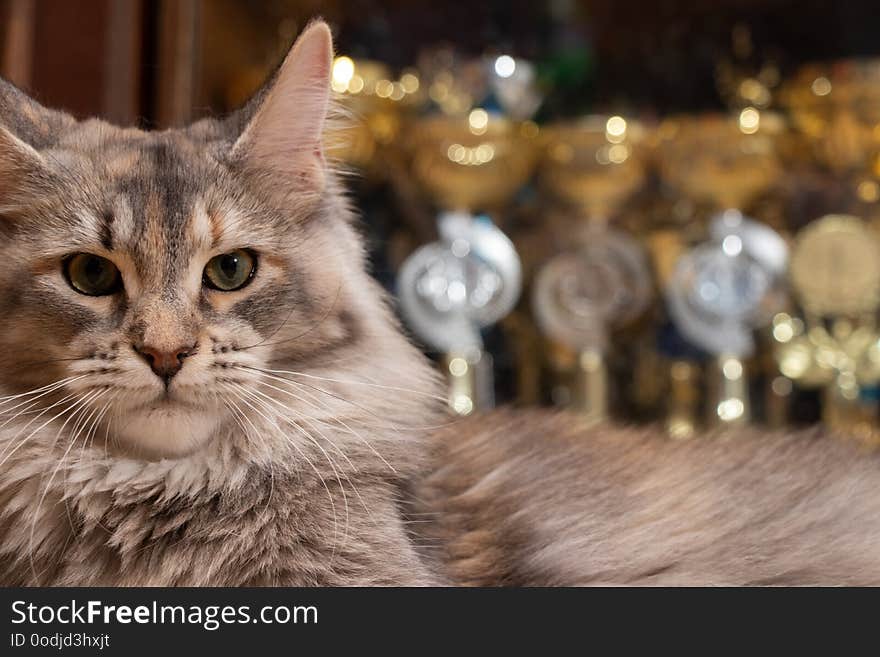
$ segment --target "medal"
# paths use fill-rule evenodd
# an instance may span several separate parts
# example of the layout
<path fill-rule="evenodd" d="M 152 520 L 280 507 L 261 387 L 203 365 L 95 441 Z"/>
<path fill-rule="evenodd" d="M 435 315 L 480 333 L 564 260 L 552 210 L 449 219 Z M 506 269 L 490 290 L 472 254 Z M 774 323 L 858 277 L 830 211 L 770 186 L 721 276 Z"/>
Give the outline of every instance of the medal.
<path fill-rule="evenodd" d="M 858 315 L 875 312 L 880 304 L 880 249 L 875 238 L 858 218 L 844 215 L 829 215 L 810 224 L 799 233 L 791 261 L 790 277 L 801 304 L 807 314 L 817 316 Z"/>
<path fill-rule="evenodd" d="M 509 313 L 519 298 L 521 287 L 521 268 L 519 259 L 511 241 L 490 220 L 459 213 L 445 213 L 440 219 L 441 240 L 421 247 L 404 262 L 398 277 L 398 295 L 402 314 L 406 322 L 418 337 L 431 348 L 445 354 L 444 362 L 451 385 L 450 402 L 456 412 L 468 415 L 476 406 L 492 406 L 491 359 L 482 350 L 483 345 L 480 330 L 496 322 Z"/>
<path fill-rule="evenodd" d="M 630 322 L 643 312 L 650 298 L 650 277 L 643 254 L 637 243 L 622 233 L 606 229 L 594 233 L 594 239 L 587 239 L 581 248 L 557 255 L 541 268 L 533 288 L 532 303 L 537 323 L 545 335 L 579 353 L 578 364 L 583 377 L 583 398 L 580 405 L 587 415 L 599 420 L 607 415 L 607 377 L 603 358 L 608 346 L 608 329 Z"/>
<path fill-rule="evenodd" d="M 521 272 L 519 259 L 510 240 L 490 221 L 463 214 L 446 213 L 440 218 L 441 240 L 421 247 L 407 259 L 401 268 L 398 281 L 398 293 L 402 312 L 408 324 L 427 345 L 441 353 L 483 347 L 479 330 L 503 318 L 515 305 L 521 290 Z"/>
<path fill-rule="evenodd" d="M 861 433 L 876 438 L 872 419 L 876 412 L 876 401 L 873 395 L 864 395 L 880 382 L 880 338 L 876 329 L 875 315 L 880 304 L 880 249 L 874 236 L 857 217 L 829 215 L 814 222 L 800 232 L 791 257 L 790 278 L 805 316 L 804 321 L 785 315 L 775 320 L 773 335 L 776 342 L 776 359 L 781 373 L 802 387 L 820 387 L 824 389 L 823 418 L 827 426 L 850 433 Z"/>

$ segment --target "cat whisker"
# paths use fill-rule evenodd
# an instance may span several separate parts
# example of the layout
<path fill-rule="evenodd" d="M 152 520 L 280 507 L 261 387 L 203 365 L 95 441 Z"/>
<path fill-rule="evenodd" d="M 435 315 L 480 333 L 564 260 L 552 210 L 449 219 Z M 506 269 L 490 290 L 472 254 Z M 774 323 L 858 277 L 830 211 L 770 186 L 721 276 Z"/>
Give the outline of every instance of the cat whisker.
<path fill-rule="evenodd" d="M 88 407 L 92 402 L 105 395 L 110 390 L 105 388 L 88 392 L 83 395 L 75 405 L 75 411 L 70 414 L 64 421 L 56 433 L 53 441 L 48 450 L 51 453 L 54 449 L 68 423 L 75 418 L 75 421 L 71 429 L 71 434 L 76 437 L 88 421 L 97 411 L 97 408 L 91 409 Z M 85 413 L 90 410 L 89 415 L 87 417 Z"/>
<path fill-rule="evenodd" d="M 386 385 L 351 379 L 345 380 L 328 377 L 324 377 L 312 374 L 290 370 L 280 370 L 265 368 L 256 368 L 252 366 L 242 364 L 238 366 L 247 369 L 256 369 L 267 373 L 278 374 L 284 374 L 327 382 L 337 383 L 345 385 L 353 385 L 366 386 L 393 392 L 410 394 L 446 404 L 449 401 L 443 396 L 402 387 Z"/>
<path fill-rule="evenodd" d="M 111 427 L 114 420 L 114 415 L 112 407 L 110 413 L 107 423 L 105 427 L 104 440 L 104 459 L 106 460 L 108 457 L 108 444 L 110 439 L 111 433 Z M 117 397 L 122 394 L 122 390 L 117 390 Z M 115 401 L 115 397 L 114 399 L 110 401 Z"/>
<path fill-rule="evenodd" d="M 312 423 L 310 418 L 302 413 L 298 413 L 282 403 L 278 400 L 258 390 L 252 390 L 250 393 L 258 395 L 283 410 L 296 416 L 295 420 L 282 415 L 282 419 L 299 431 L 305 433 L 308 438 L 312 438 L 305 429 L 299 425 L 299 422 L 305 422 L 344 459 L 354 473 L 359 473 L 358 469 L 351 460 L 347 454 L 338 447 L 338 445 L 316 426 Z M 343 474 L 350 484 L 367 514 L 372 515 L 355 484 L 347 473 L 343 472 Z"/>
<path fill-rule="evenodd" d="M 68 376 L 37 388 L 23 392 L 10 395 L 0 396 L 0 404 L 7 400 L 14 399 L 26 396 L 63 385 L 65 382 L 78 377 Z"/>
<path fill-rule="evenodd" d="M 1 467 L 11 455 L 27 440 L 56 419 L 62 416 L 76 404 L 82 393 L 72 393 L 45 408 L 21 427 L 16 434 L 7 440 L 7 446 L 0 453 L 0 457 L 4 457 L 0 462 Z M 29 427 L 52 409 L 67 402 L 72 399 L 74 400 L 73 404 L 69 406 L 63 411 L 40 426 L 20 442 L 16 443 L 19 437 L 22 433 L 26 432 Z M 12 451 L 7 455 L 6 450 L 12 446 Z"/>
<path fill-rule="evenodd" d="M 43 407 L 34 411 L 37 414 L 21 427 L 13 440 L 30 426 L 35 421 L 40 417 L 53 408 L 76 396 L 77 393 L 70 393 L 47 407 Z M 28 405 L 25 409 L 11 416 L 0 425 L 0 429 L 15 421 L 19 417 L 29 412 L 32 406 Z"/>
<path fill-rule="evenodd" d="M 338 470 L 334 461 L 326 451 L 308 432 L 303 430 L 295 424 L 291 424 L 300 430 L 301 434 L 320 450 L 324 457 L 330 465 L 338 484 L 343 498 L 345 514 L 345 527 L 343 535 L 343 545 L 347 543 L 350 520 L 350 516 L 347 495 Z M 237 384 L 231 384 L 238 388 L 240 392 L 272 413 L 272 408 L 263 402 L 253 393 L 244 387 Z M 260 414 L 263 418 L 272 423 L 278 428 L 281 435 L 286 435 L 275 422 L 271 420 L 261 412 Z M 295 441 L 289 441 L 292 445 Z"/>
<path fill-rule="evenodd" d="M 229 408 L 234 409 L 239 426 L 244 430 L 245 438 L 252 441 L 255 437 L 259 439 L 265 451 L 269 449 L 263 436 L 245 412 L 232 400 L 223 399 L 223 403 Z M 275 492 L 275 466 L 273 461 L 269 458 L 269 500 Z M 223 386 L 238 396 L 241 401 L 247 403 L 235 389 L 231 383 L 227 383 Z M 255 436 L 253 436 L 238 418 L 239 416 L 246 422 L 247 422 L 254 431 Z M 268 508 L 268 500 L 266 505 Z"/>
<path fill-rule="evenodd" d="M 268 372 L 286 372 L 282 370 L 271 370 L 242 365 L 236 365 L 235 367 L 258 373 L 265 377 L 281 382 L 296 386 L 302 393 L 307 394 L 307 388 L 316 391 L 349 404 L 362 411 L 374 417 L 379 418 L 377 414 L 369 409 L 349 399 L 323 388 L 290 378 L 277 376 Z M 432 425 L 407 425 L 404 429 L 411 431 L 432 431 L 450 427 L 461 421 L 461 418 L 453 418 L 448 422 Z M 371 428 L 394 431 L 400 435 L 401 427 L 393 424 L 389 425 L 372 425 Z M 320 378 L 313 375 L 303 375 L 315 378 Z M 334 416 L 333 421 L 342 421 Z M 332 381 L 347 382 L 339 380 L 326 379 Z M 313 395 L 309 395 L 312 399 L 316 399 Z M 368 385 L 363 382 L 356 382 Z M 448 401 L 444 399 L 444 404 Z M 438 399 L 442 398 L 434 396 Z"/>
<path fill-rule="evenodd" d="M 393 473 L 398 474 L 396 469 L 379 453 L 373 445 L 348 425 L 345 421 L 338 417 L 336 417 L 332 420 L 347 429 L 349 433 L 357 438 L 377 456 Z M 305 400 L 291 391 L 282 389 L 264 381 L 260 381 L 260 384 L 292 397 L 304 403 Z M 296 382 L 292 382 L 288 380 L 279 378 L 279 380 L 290 384 L 297 385 Z M 274 379 L 278 377 L 261 373 L 263 376 L 270 377 Z M 314 396 L 310 395 L 316 403 L 321 404 Z M 324 411 L 331 410 L 324 404 Z"/>
<path fill-rule="evenodd" d="M 395 475 L 399 474 L 396 468 L 390 464 L 374 445 L 359 432 L 354 429 L 344 420 L 340 417 L 334 417 L 332 423 L 326 422 L 324 423 L 337 429 L 340 428 L 355 438 L 366 447 Z M 300 389 L 301 392 L 307 396 L 326 411 L 332 412 L 328 405 L 315 395 L 310 393 L 307 389 Z M 297 398 L 301 399 L 293 393 L 289 391 L 279 390 Z M 261 384 L 278 389 L 264 381 L 260 381 Z M 395 427 L 391 431 L 398 431 Z"/>
<path fill-rule="evenodd" d="M 91 435 L 87 435 L 80 452 L 80 461 L 84 460 L 85 451 L 90 444 L 92 444 L 97 433 L 98 427 L 103 420 L 104 416 L 108 413 L 112 405 L 121 393 L 119 390 L 114 390 L 109 399 L 102 408 L 92 428 Z"/>
<path fill-rule="evenodd" d="M 288 423 L 316 447 L 320 450 L 329 464 L 337 483 L 339 484 L 339 489 L 342 494 L 342 499 L 345 511 L 345 526 L 342 543 L 343 545 L 348 542 L 348 529 L 350 520 L 348 504 L 348 496 L 342 483 L 336 464 L 324 448 L 305 430 L 294 421 L 282 416 L 280 419 Z M 275 409 L 256 397 L 254 393 L 240 385 L 240 391 L 263 408 L 269 413 L 273 413 Z M 280 434 L 286 438 L 287 434 L 279 427 Z M 346 474 L 346 478 L 351 481 Z"/>
<path fill-rule="evenodd" d="M 78 403 L 78 409 L 66 419 L 56 434 L 52 447 L 57 443 L 65 427 L 72 418 L 79 416 L 76 422 L 67 448 L 53 471 L 40 496 L 34 513 L 29 535 L 29 551 L 31 568 L 35 583 L 39 583 L 39 575 L 36 571 L 34 556 L 34 535 L 41 508 L 50 489 L 56 475 L 65 462 L 71 450 L 78 440 L 79 436 L 93 414 L 97 412 L 97 408 L 91 410 L 87 418 L 83 420 L 90 403 L 105 395 L 110 390 L 104 389 L 87 393 Z"/>
<path fill-rule="evenodd" d="M 297 422 L 305 421 L 309 423 L 316 422 L 328 427 L 333 426 L 328 422 L 319 418 L 314 418 L 296 410 L 284 404 L 279 400 L 266 394 L 259 390 L 249 390 L 249 394 L 258 395 L 268 402 L 276 405 L 280 409 L 294 416 L 294 419 L 283 415 L 282 419 L 289 422 Z M 340 452 L 346 459 L 349 465 L 355 473 L 359 471 L 344 453 Z M 258 382 L 260 385 L 262 382 Z"/>
<path fill-rule="evenodd" d="M 340 449 L 338 445 L 333 441 L 323 432 L 305 417 L 302 417 L 301 421 L 305 422 L 322 438 L 340 455 L 342 456 L 356 474 L 358 470 L 346 453 Z M 350 484 L 362 507 L 368 516 L 372 517 L 372 513 L 363 498 L 358 487 L 347 473 L 343 473 L 346 479 Z M 302 428 L 299 429 L 311 438 L 310 434 Z M 294 426 L 299 426 L 298 424 L 290 420 L 287 420 Z"/>
<path fill-rule="evenodd" d="M 40 398 L 57 390 L 74 381 L 84 378 L 86 375 L 68 377 L 39 388 L 25 392 L 0 398 L 0 407 L 11 401 L 25 397 L 30 397 L 37 394 L 33 399 Z M 5 410 L 3 413 L 9 412 L 23 404 L 33 400 L 28 398 L 27 400 L 14 407 Z"/>
<path fill-rule="evenodd" d="M 245 368 L 241 369 L 259 373 L 265 377 L 299 387 L 300 389 L 307 388 L 315 390 L 335 399 L 351 405 L 369 415 L 381 419 L 376 413 L 360 404 L 333 392 L 313 385 L 292 379 L 284 378 L 268 373 L 268 371 L 250 367 Z M 399 428 L 392 424 L 388 429 L 394 431 L 399 432 Z"/>
<path fill-rule="evenodd" d="M 274 462 L 270 457 L 269 461 L 270 481 L 270 491 L 266 503 L 265 508 L 269 507 L 272 498 L 274 494 L 275 474 L 275 467 Z M 263 446 L 264 450 L 268 453 L 269 449 L 267 444 L 261 433 L 257 432 L 256 438 L 258 438 Z M 250 437 L 250 435 L 247 431 L 245 436 Z M 252 426 L 254 425 L 249 422 Z"/>
<path fill-rule="evenodd" d="M 12 413 L 0 426 L 1 429 L 22 416 L 37 413 L 39 413 L 44 407 L 40 405 L 39 401 L 28 402 L 25 407 L 17 412 L 14 413 L 11 412 L 15 409 L 10 409 L 9 414 Z"/>
<path fill-rule="evenodd" d="M 334 418 L 332 422 L 312 416 L 304 416 L 302 417 L 307 417 L 309 422 L 314 422 L 336 430 L 342 429 L 356 438 L 378 457 L 394 474 L 398 474 L 396 469 L 386 460 L 376 448 L 359 433 L 350 427 L 345 421 L 340 418 Z M 315 407 L 306 400 L 290 391 L 284 390 L 264 381 L 258 381 L 258 385 L 262 385 L 286 395 L 291 396 L 302 403 Z M 321 405 L 321 401 L 313 395 L 308 395 L 314 400 L 317 405 Z M 346 459 L 353 468 L 357 472 L 348 456 L 341 452 Z M 339 452 L 341 450 L 331 441 L 325 437 Z M 276 403 L 280 404 L 279 400 L 266 396 L 271 399 Z M 327 411 L 331 410 L 325 405 L 323 405 L 323 410 Z M 360 495 L 355 486 L 355 491 Z"/>
<path fill-rule="evenodd" d="M 92 425 L 91 435 L 87 434 L 84 440 L 80 452 L 79 461 L 83 462 L 85 458 L 85 452 L 89 444 L 93 442 L 96 435 L 98 427 L 116 399 L 120 395 L 120 390 L 115 390 L 111 395 L 110 399 L 104 405 Z M 76 531 L 71 517 L 69 504 L 66 495 L 64 499 L 68 519 L 71 529 L 71 535 L 74 535 Z M 109 534 L 109 530 L 96 520 L 96 524 Z M 109 432 L 109 424 L 107 429 Z"/>
<path fill-rule="evenodd" d="M 300 455 L 317 475 L 327 494 L 330 504 L 333 517 L 334 531 L 333 542 L 334 546 L 333 553 L 335 557 L 335 546 L 338 535 L 338 523 L 336 510 L 332 495 L 326 481 L 312 461 L 308 457 L 293 440 L 287 443 L 292 446 Z M 277 424 L 267 418 L 251 404 L 231 385 L 227 384 L 228 389 L 232 390 L 239 398 L 243 403 L 263 417 L 271 424 L 280 430 Z M 256 428 L 246 414 L 242 415 L 256 432 Z"/>

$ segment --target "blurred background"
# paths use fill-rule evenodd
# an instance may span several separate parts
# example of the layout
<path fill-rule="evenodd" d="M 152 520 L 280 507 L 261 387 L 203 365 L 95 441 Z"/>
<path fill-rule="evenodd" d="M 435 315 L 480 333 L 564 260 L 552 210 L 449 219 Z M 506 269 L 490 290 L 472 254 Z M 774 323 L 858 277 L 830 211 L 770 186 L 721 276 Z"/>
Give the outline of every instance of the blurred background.
<path fill-rule="evenodd" d="M 607 418 L 662 423 L 673 438 L 687 438 L 700 428 L 749 423 L 777 428 L 822 422 L 842 435 L 877 444 L 880 394 L 880 340 L 876 323 L 880 294 L 880 26 L 874 2 L 553 0 L 542 2 L 500 0 L 447 3 L 394 0 L 307 1 L 303 0 L 0 0 L 0 72 L 46 104 L 147 128 L 162 128 L 233 110 L 258 89 L 311 17 L 329 21 L 338 44 L 332 83 L 351 124 L 328 138 L 328 150 L 344 170 L 363 218 L 376 278 L 396 295 L 403 323 L 447 377 L 451 409 L 464 414 L 500 403 L 567 407 L 597 421 Z"/>

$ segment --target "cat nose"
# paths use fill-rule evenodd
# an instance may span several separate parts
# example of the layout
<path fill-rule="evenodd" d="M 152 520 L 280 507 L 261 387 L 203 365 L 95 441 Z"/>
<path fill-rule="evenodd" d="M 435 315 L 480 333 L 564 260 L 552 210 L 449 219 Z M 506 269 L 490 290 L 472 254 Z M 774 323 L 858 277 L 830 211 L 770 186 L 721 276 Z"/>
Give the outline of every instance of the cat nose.
<path fill-rule="evenodd" d="M 169 350 L 161 349 L 146 345 L 135 345 L 132 346 L 136 352 L 148 363 L 155 374 L 167 382 L 175 375 L 179 372 L 183 364 L 183 360 L 192 354 L 195 350 L 197 345 L 193 344 L 188 346 L 183 346 Z"/>

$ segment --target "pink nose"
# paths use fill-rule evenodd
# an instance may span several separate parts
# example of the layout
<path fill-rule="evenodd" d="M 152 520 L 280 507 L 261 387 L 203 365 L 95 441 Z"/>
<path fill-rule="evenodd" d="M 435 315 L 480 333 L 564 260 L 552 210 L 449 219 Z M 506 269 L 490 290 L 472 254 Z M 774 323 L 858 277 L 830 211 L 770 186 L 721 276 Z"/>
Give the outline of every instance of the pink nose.
<path fill-rule="evenodd" d="M 160 349 L 145 345 L 133 345 L 135 350 L 150 366 L 153 372 L 158 376 L 166 380 L 166 382 L 179 372 L 183 364 L 183 360 L 195 351 L 196 345 L 195 344 L 188 346 L 182 346 L 175 349 L 169 350 Z"/>

